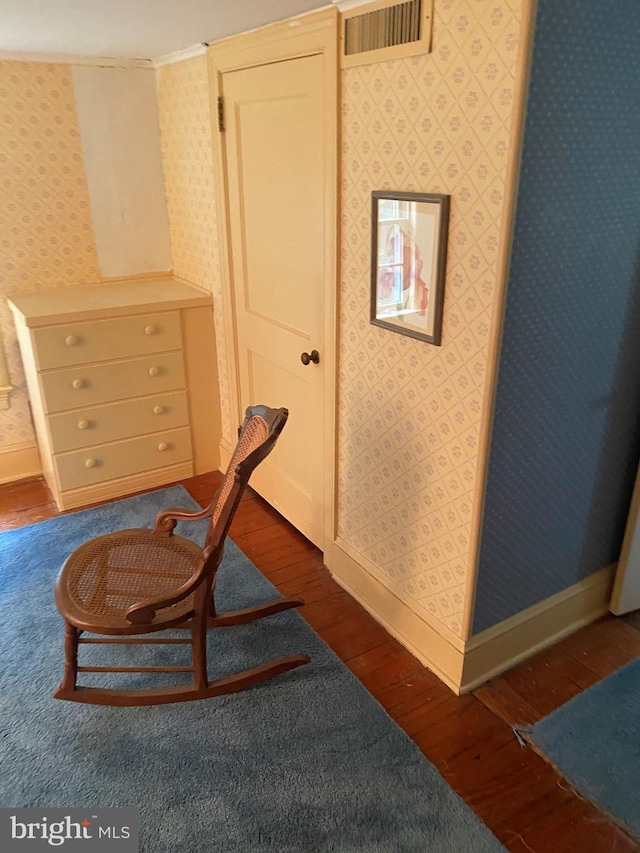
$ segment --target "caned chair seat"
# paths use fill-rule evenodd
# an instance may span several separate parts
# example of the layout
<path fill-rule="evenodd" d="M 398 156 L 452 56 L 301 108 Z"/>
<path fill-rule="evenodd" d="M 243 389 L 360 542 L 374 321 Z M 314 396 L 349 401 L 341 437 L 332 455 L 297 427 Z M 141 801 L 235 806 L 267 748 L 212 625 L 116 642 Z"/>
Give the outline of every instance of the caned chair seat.
<path fill-rule="evenodd" d="M 123 705 L 146 705 L 202 699 L 240 690 L 309 662 L 307 655 L 295 654 L 281 657 L 245 671 L 209 682 L 207 668 L 207 630 L 213 628 L 242 624 L 302 605 L 302 599 L 280 598 L 255 606 L 218 613 L 215 602 L 215 583 L 228 530 L 252 471 L 271 452 L 287 420 L 288 410 L 257 406 L 247 409 L 237 445 L 219 489 L 208 507 L 196 512 L 171 509 L 158 513 L 153 529 L 127 529 L 98 537 L 76 548 L 62 567 L 55 589 L 56 604 L 65 621 L 65 667 L 63 681 L 53 694 L 55 698 L 98 704 Z M 78 647 L 84 643 L 162 643 L 166 644 L 189 643 L 192 647 L 192 665 L 131 667 L 79 666 Z M 103 688 L 77 685 L 77 673 L 192 672 L 193 684 L 140 689 Z M 194 521 L 209 517 L 210 521 L 203 547 L 173 533 L 177 520 Z M 186 628 L 190 633 L 189 639 L 166 638 L 144 639 L 134 636 L 154 633 L 169 628 Z M 104 635 L 107 639 L 83 638 L 84 633 Z"/>
<path fill-rule="evenodd" d="M 173 591 L 184 584 L 193 576 L 202 560 L 202 548 L 190 540 L 175 535 L 168 537 L 148 529 L 132 529 L 104 535 L 81 545 L 65 563 L 56 592 L 56 598 L 65 602 L 65 615 L 78 629 L 90 631 L 100 627 L 110 634 L 130 634 L 135 628 L 127 618 L 128 610 L 142 600 Z M 158 630 L 177 620 L 187 620 L 193 612 L 194 593 L 181 602 L 158 610 L 151 624 Z M 142 633 L 148 632 L 148 625 L 144 625 L 138 630 Z"/>

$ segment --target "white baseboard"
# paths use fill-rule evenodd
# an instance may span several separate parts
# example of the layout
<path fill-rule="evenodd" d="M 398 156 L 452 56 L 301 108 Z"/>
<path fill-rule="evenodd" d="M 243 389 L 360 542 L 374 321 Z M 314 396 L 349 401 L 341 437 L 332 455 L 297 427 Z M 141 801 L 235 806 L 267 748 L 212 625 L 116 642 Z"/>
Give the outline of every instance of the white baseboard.
<path fill-rule="evenodd" d="M 336 581 L 348 592 L 395 638 L 454 691 L 458 693 L 462 677 L 464 658 L 463 652 L 443 637 L 439 631 L 423 619 L 364 568 L 335 541 L 324 551 L 324 562 Z"/>
<path fill-rule="evenodd" d="M 452 643 L 450 630 L 426 621 L 407 604 L 394 594 L 335 541 L 325 551 L 325 563 L 336 581 L 347 591 L 394 637 L 455 692 L 459 694 L 468 692 L 608 612 L 610 593 L 615 566 L 606 567 L 574 585 L 464 642 L 457 638 Z"/>
<path fill-rule="evenodd" d="M 469 692 L 485 682 L 521 662 L 535 653 L 555 643 L 608 612 L 612 584 L 616 566 L 612 564 L 601 569 L 585 579 L 471 638 L 466 644 L 464 665 L 460 691 Z"/>
<path fill-rule="evenodd" d="M 34 443 L 26 446 L 20 446 L 0 451 L 0 484 L 42 475 L 42 467 L 37 447 Z"/>

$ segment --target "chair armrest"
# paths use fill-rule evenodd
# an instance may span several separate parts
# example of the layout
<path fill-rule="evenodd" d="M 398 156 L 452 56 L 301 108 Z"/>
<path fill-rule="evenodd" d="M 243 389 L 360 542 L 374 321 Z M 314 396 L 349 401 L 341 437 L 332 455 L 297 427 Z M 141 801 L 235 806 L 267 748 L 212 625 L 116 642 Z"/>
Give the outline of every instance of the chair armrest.
<path fill-rule="evenodd" d="M 199 511 L 189 511 L 171 508 L 160 512 L 155 518 L 154 527 L 154 532 L 171 536 L 178 520 L 195 521 L 207 518 L 211 516 L 213 509 L 212 505 L 209 506 Z"/>
<path fill-rule="evenodd" d="M 203 579 L 203 570 L 206 563 L 206 556 L 194 574 L 181 586 L 170 592 L 164 592 L 163 594 L 145 599 L 129 607 L 126 613 L 126 620 L 133 624 L 150 624 L 158 611 L 176 604 L 193 594 Z"/>

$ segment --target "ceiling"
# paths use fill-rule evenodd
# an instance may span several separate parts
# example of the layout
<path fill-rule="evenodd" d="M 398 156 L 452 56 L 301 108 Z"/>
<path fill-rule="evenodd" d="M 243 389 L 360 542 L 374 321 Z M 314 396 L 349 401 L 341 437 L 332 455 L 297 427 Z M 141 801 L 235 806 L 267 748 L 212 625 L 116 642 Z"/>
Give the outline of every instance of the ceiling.
<path fill-rule="evenodd" d="M 204 42 L 208 42 L 328 5 L 332 0 L 0 0 L 0 52 L 20 52 L 145 59 L 154 59 Z"/>

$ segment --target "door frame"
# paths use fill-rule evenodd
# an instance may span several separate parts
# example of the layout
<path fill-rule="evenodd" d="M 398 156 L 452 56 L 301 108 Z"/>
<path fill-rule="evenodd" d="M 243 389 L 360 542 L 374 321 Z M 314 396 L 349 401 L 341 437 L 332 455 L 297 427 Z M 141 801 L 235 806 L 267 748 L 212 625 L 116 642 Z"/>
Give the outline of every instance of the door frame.
<path fill-rule="evenodd" d="M 616 615 L 622 615 L 633 610 L 640 596 L 640 563 L 638 559 L 640 552 L 640 468 L 639 466 L 625 528 L 621 550 L 614 578 L 610 602 L 610 611 Z"/>
<path fill-rule="evenodd" d="M 336 513 L 337 345 L 338 229 L 339 60 L 338 56 L 339 14 L 335 6 L 331 6 L 216 42 L 208 46 L 209 89 L 211 100 L 211 113 L 220 261 L 221 295 L 225 340 L 217 344 L 225 347 L 230 411 L 239 424 L 244 414 L 240 410 L 237 341 L 231 266 L 231 249 L 225 148 L 223 135 L 218 129 L 218 98 L 222 96 L 224 73 L 319 54 L 324 56 L 325 132 L 326 169 L 325 178 L 325 265 L 326 271 L 324 325 L 325 329 L 324 376 L 324 446 L 322 450 L 324 478 L 322 489 L 324 551 L 336 536 Z M 236 437 L 224 436 L 224 430 L 219 447 L 222 468 L 229 463 Z"/>

